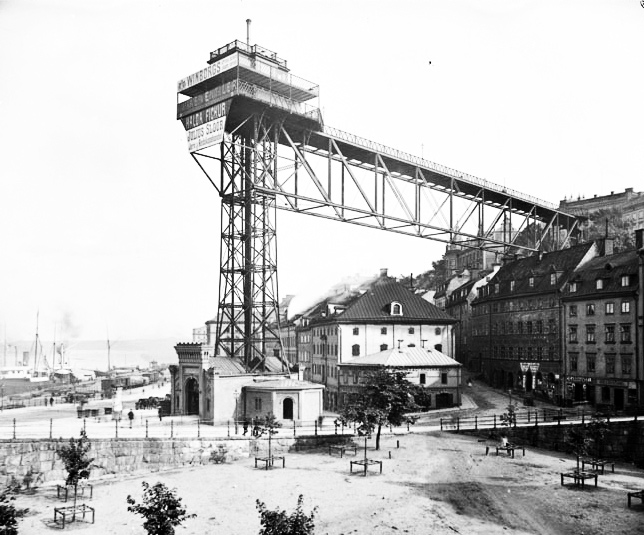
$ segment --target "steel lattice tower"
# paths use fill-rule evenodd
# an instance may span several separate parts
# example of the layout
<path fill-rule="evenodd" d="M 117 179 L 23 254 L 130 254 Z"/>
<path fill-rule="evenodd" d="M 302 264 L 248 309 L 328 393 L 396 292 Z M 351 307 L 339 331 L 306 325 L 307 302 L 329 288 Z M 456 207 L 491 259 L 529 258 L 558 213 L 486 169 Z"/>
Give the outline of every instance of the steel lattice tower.
<path fill-rule="evenodd" d="M 275 214 L 277 208 L 347 223 L 443 242 L 456 249 L 491 250 L 502 256 L 521 249 L 530 252 L 566 247 L 579 231 L 577 218 L 557 210 L 557 206 L 502 186 L 324 125 L 317 103 L 319 86 L 291 74 L 285 60 L 263 47 L 235 41 L 210 53 L 209 66 L 179 81 L 177 115 L 186 130 L 190 154 L 219 193 L 222 202 L 219 295 L 215 354 L 239 359 L 248 371 L 266 371 L 269 346 L 277 348 L 283 360 L 279 330 Z"/>

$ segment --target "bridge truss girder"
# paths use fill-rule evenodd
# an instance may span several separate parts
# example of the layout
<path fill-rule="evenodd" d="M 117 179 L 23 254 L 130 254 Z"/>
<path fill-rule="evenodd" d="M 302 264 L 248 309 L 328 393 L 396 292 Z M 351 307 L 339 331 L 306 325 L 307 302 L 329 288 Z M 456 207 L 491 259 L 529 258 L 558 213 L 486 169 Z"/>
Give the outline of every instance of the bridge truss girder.
<path fill-rule="evenodd" d="M 312 130 L 293 123 L 288 114 L 278 114 L 273 110 L 243 113 L 243 105 L 227 121 L 227 134 L 221 146 L 194 152 L 193 157 L 218 191 L 222 200 L 222 222 L 219 314 L 216 354 L 240 357 L 249 370 L 262 369 L 268 339 L 273 338 L 280 348 L 274 216 L 277 209 L 443 242 L 455 247 L 493 250 L 501 255 L 518 248 L 538 252 L 547 236 L 555 248 L 566 247 L 577 228 L 577 220 L 537 200 L 500 187 L 421 160 L 333 129 Z M 524 242 L 516 242 L 522 233 Z M 520 232 L 530 227 L 532 232 Z"/>

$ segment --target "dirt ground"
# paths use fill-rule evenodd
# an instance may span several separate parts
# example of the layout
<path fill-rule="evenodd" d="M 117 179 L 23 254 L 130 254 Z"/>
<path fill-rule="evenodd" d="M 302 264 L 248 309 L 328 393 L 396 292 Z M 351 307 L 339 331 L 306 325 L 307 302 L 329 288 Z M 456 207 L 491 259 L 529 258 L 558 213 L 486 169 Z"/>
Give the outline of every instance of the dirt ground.
<path fill-rule="evenodd" d="M 528 449 L 525 456 L 485 455 L 485 444 L 474 437 L 442 433 L 384 436 L 381 451 L 374 451 L 370 442 L 367 456 L 383 461 L 383 473 L 349 474 L 350 454 L 341 459 L 322 450 L 286 454 L 286 469 L 277 468 L 267 471 L 254 468 L 253 461 L 247 459 L 226 464 L 204 466 L 95 483 L 93 500 L 86 502 L 96 508 L 96 524 L 77 522 L 66 530 L 88 534 L 144 534 L 142 518 L 127 512 L 126 497 L 131 494 L 139 501 L 142 494 L 141 481 L 163 482 L 177 491 L 188 511 L 198 515 L 177 529 L 177 534 L 208 534 L 249 535 L 259 533 L 260 525 L 255 500 L 264 501 L 268 507 L 294 510 L 298 495 L 303 494 L 306 513 L 317 505 L 316 534 L 464 534 L 610 535 L 644 533 L 644 508 L 638 503 L 628 510 L 626 491 L 644 487 L 644 472 L 626 464 L 618 464 L 614 473 L 600 474 L 598 488 L 576 488 L 571 485 L 561 486 L 559 472 L 575 465 L 571 456 L 540 450 Z M 16 505 L 31 508 L 30 514 L 20 522 L 20 534 L 49 533 L 58 528 L 52 524 L 54 506 L 62 505 L 53 488 L 40 488 L 32 495 L 19 495 Z"/>

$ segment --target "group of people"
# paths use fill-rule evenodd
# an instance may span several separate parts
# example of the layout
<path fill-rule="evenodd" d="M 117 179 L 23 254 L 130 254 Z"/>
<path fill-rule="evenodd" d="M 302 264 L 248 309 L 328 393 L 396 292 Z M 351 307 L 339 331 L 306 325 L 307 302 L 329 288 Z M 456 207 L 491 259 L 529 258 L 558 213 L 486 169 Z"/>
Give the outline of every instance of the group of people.
<path fill-rule="evenodd" d="M 49 400 L 45 397 L 44 403 L 46 408 L 48 405 L 48 401 L 49 403 L 49 405 L 52 406 L 54 405 L 54 400 L 53 396 L 49 398 Z"/>
<path fill-rule="evenodd" d="M 259 426 L 257 424 L 253 423 L 251 433 L 253 437 L 259 437 L 261 434 L 261 430 Z M 252 424 L 246 419 L 244 419 L 242 424 L 243 428 L 243 435 L 245 436 L 248 431 L 249 427 Z"/>

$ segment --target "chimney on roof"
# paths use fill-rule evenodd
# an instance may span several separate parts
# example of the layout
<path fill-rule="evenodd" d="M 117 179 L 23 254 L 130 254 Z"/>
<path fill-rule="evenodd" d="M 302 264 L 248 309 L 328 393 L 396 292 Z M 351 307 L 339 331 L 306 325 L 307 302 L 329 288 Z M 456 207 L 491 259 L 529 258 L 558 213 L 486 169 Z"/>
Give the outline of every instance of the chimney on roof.
<path fill-rule="evenodd" d="M 381 268 L 380 271 L 380 277 L 383 278 L 384 278 L 388 276 L 388 268 Z"/>

